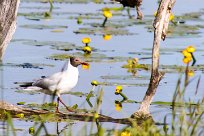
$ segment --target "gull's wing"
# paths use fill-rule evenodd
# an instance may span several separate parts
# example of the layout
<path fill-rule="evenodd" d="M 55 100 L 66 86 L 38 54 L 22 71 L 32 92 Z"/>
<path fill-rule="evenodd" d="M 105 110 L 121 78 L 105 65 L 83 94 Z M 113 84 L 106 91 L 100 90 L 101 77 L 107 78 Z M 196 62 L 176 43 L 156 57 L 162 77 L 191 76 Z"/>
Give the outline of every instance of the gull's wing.
<path fill-rule="evenodd" d="M 61 80 L 63 75 L 63 72 L 59 72 L 57 73 L 56 73 L 51 76 L 44 78 L 38 80 L 33 83 L 32 86 L 36 86 L 41 88 L 44 89 L 52 90 L 50 89 L 54 87 L 55 89 Z M 52 91 L 54 91 L 53 89 Z"/>

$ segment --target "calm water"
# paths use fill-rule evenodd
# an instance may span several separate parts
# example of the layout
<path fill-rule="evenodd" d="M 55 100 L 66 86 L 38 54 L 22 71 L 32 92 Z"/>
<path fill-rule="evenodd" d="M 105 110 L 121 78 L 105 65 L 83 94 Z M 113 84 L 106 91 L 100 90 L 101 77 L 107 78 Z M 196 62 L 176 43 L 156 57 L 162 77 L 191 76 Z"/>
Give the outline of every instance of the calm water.
<path fill-rule="evenodd" d="M 153 38 L 153 33 L 147 32 L 146 25 L 134 25 L 124 27 L 131 33 L 137 33 L 133 35 L 113 35 L 111 41 L 104 41 L 102 35 L 94 35 L 78 34 L 72 33 L 80 28 L 89 28 L 91 23 L 103 23 L 103 18 L 101 9 L 104 7 L 119 7 L 122 5 L 116 4 L 96 4 L 92 2 L 86 4 L 54 3 L 53 15 L 51 19 L 42 19 L 38 21 L 28 20 L 25 16 L 19 15 L 16 32 L 13 38 L 14 40 L 9 45 L 4 56 L 3 66 L 0 67 L 1 79 L 1 89 L 2 99 L 10 103 L 15 104 L 20 101 L 24 101 L 27 103 L 36 103 L 43 104 L 45 95 L 39 94 L 30 95 L 26 93 L 20 93 L 16 92 L 18 86 L 13 82 L 28 82 L 41 77 L 49 75 L 60 70 L 65 61 L 57 61 L 46 58 L 54 54 L 69 54 L 82 51 L 74 50 L 68 52 L 52 49 L 51 46 L 34 46 L 26 44 L 22 41 L 14 41 L 16 40 L 23 39 L 42 41 L 54 41 L 69 42 L 82 47 L 81 38 L 88 36 L 92 39 L 90 46 L 94 47 L 99 50 L 98 53 L 106 55 L 110 57 L 120 56 L 125 57 L 135 57 L 139 58 L 151 56 L 146 54 L 138 55 L 129 52 L 145 52 L 150 53 L 150 50 L 144 50 L 147 48 L 151 50 Z M 127 62 L 125 61 L 114 62 L 110 63 L 105 60 L 101 62 L 90 62 L 91 66 L 89 70 L 83 70 L 80 66 L 80 76 L 78 85 L 72 90 L 87 93 L 93 88 L 90 83 L 93 79 L 101 82 L 134 83 L 148 83 L 149 72 L 140 69 L 135 77 L 125 69 L 120 67 Z M 203 65 L 203 52 L 202 52 L 204 41 L 204 29 L 199 29 L 199 36 L 189 37 L 182 37 L 168 38 L 161 44 L 161 48 L 173 49 L 173 51 L 164 51 L 168 54 L 162 54 L 160 64 L 169 65 L 184 65 L 182 62 L 182 56 L 177 49 L 182 49 L 193 44 L 199 51 L 194 55 L 197 59 L 197 65 Z M 124 103 L 121 111 L 117 112 L 115 109 L 114 101 L 122 98 L 114 94 L 115 86 L 104 86 L 104 95 L 101 110 L 102 114 L 108 115 L 115 118 L 121 118 L 128 117 L 138 109 L 139 104 Z M 176 17 L 185 13 L 196 12 L 203 12 L 199 20 L 195 20 L 187 21 L 186 24 L 193 25 L 203 25 L 204 17 L 203 0 L 188 0 L 188 3 L 184 0 L 178 0 L 173 11 Z M 153 101 L 171 101 L 176 84 L 180 74 L 176 73 L 167 73 L 161 82 Z M 19 9 L 19 13 L 43 13 L 49 10 L 49 3 L 26 2 L 22 1 Z M 141 101 L 147 89 L 147 86 L 123 86 L 124 93 L 130 100 Z M 89 105 L 85 102 L 85 97 L 79 97 L 67 94 L 62 96 L 63 101 L 69 105 L 78 104 L 82 108 L 90 109 Z M 162 122 L 165 115 L 171 111 L 169 107 L 160 107 L 152 104 L 151 109 L 152 115 L 156 122 Z M 156 0 L 152 1 L 145 0 L 142 7 L 145 18 L 149 18 L 153 21 L 153 14 L 157 8 Z M 196 86 L 196 82 L 190 85 L 186 93 L 186 99 L 190 98 L 196 101 L 202 98 L 204 87 L 202 81 L 200 86 L 198 94 L 194 96 Z M 22 131 L 17 131 L 17 135 L 28 135 L 28 128 L 33 126 L 34 122 L 27 122 L 19 120 L 13 120 L 17 129 L 22 129 Z M 87 13 L 94 13 L 102 19 L 82 19 L 84 24 L 78 25 L 76 19 L 71 19 Z M 58 25 L 53 29 L 33 29 L 23 27 L 23 25 Z M 15 66 L 23 63 L 42 64 L 49 66 L 39 66 L 44 69 L 28 68 L 24 68 Z M 81 131 L 85 123 L 81 122 L 76 122 L 72 127 L 75 136 Z M 125 20 L 129 19 L 125 10 L 120 15 L 114 16 L 109 21 Z M 102 79 L 101 76 L 129 76 L 132 78 L 126 80 L 120 79 Z M 50 134 L 56 134 L 56 127 L 57 123 L 46 123 Z M 103 124 L 108 128 L 123 127 L 115 124 L 107 123 Z M 143 59 L 138 63 L 151 64 L 151 59 Z M 195 80 L 197 80 L 196 76 L 203 75 L 203 71 L 195 71 Z M 64 30 L 62 33 L 50 32 L 56 29 Z M 61 129 L 68 125 L 65 123 L 58 123 Z M 130 12 L 135 17 L 135 9 L 131 9 Z M 46 101 L 50 102 L 50 97 L 46 96 Z M 148 77 L 142 80 L 137 76 Z M 60 26 L 68 26 L 68 28 L 57 28 Z M 96 99 L 94 96 L 91 100 L 94 103 Z M 14 65 L 7 65 L 10 63 Z"/>

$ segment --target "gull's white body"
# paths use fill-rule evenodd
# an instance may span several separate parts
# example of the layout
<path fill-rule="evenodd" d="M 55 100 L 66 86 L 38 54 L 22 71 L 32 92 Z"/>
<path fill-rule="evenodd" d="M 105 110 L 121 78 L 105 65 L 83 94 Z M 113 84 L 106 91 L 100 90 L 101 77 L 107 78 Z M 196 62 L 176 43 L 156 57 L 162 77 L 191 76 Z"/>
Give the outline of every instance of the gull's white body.
<path fill-rule="evenodd" d="M 65 93 L 69 91 L 76 86 L 76 85 L 78 81 L 79 72 L 77 67 L 75 67 L 70 64 L 70 60 L 69 59 L 68 65 L 66 70 L 56 73 L 48 77 L 41 79 L 38 80 L 31 85 L 36 86 L 42 89 L 46 93 L 52 94 L 55 93 L 60 97 L 60 94 Z"/>

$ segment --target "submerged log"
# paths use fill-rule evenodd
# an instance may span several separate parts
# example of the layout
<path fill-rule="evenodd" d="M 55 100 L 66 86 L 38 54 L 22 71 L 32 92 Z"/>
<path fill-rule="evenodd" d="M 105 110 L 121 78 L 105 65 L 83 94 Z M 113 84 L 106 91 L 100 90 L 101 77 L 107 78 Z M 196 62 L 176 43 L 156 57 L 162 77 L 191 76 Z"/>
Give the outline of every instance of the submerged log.
<path fill-rule="evenodd" d="M 137 117 L 142 115 L 146 115 L 150 114 L 149 109 L 151 103 L 154 95 L 155 95 L 157 87 L 158 87 L 159 83 L 162 78 L 164 74 L 165 73 L 160 72 L 159 70 L 160 48 L 160 44 L 161 40 L 165 40 L 166 35 L 168 28 L 169 21 L 169 17 L 171 13 L 172 7 L 173 7 L 176 0 L 161 0 L 153 26 L 154 28 L 154 39 L 152 51 L 152 65 L 151 76 L 149 86 L 141 104 L 139 110 L 132 115 L 132 117 Z"/>
<path fill-rule="evenodd" d="M 7 46 L 10 41 L 11 40 L 16 28 L 16 22 L 17 12 L 20 1 L 21 0 L 0 0 L 0 60 L 2 60 L 2 58 L 6 49 Z"/>
<path fill-rule="evenodd" d="M 0 116 L 2 119 L 2 116 L 5 111 L 9 113 L 10 113 L 13 118 L 17 118 L 16 115 L 19 114 L 24 114 L 25 117 L 29 117 L 32 115 L 52 114 L 54 114 L 60 118 L 61 119 L 66 119 L 77 120 L 81 121 L 92 122 L 95 120 L 96 120 L 95 113 L 81 112 L 79 112 L 57 113 L 51 111 L 43 110 L 36 110 L 22 107 L 18 106 L 2 101 L 0 101 Z M 128 118 L 116 119 L 105 115 L 99 114 L 98 118 L 97 118 L 99 122 L 110 122 L 115 123 L 132 125 L 133 124 L 141 125 L 144 121 L 150 120 L 154 123 L 152 117 L 146 118 L 142 118 L 140 117 L 136 119 L 134 118 L 135 119 Z M 154 124 L 159 124 L 160 123 L 156 123 Z"/>

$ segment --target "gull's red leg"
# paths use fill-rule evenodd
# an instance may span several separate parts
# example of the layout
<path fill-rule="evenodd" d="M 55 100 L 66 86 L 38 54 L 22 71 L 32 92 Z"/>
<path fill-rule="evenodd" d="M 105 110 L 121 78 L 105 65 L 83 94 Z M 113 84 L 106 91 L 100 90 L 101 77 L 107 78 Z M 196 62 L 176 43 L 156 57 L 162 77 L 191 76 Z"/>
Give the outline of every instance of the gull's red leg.
<path fill-rule="evenodd" d="M 73 110 L 72 110 L 66 106 L 66 105 L 62 100 L 60 97 L 57 98 L 59 103 L 60 101 L 66 108 L 69 112 L 73 112 Z"/>

